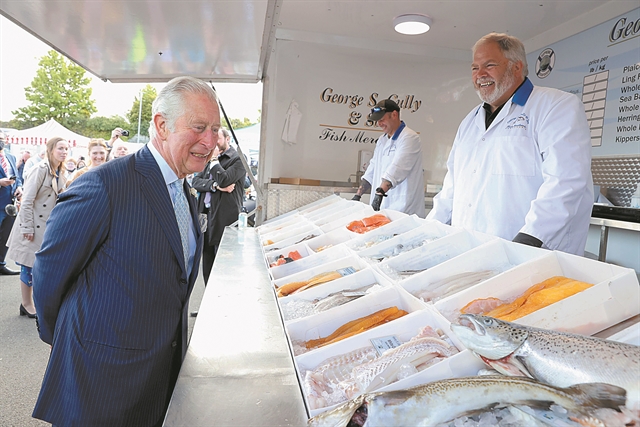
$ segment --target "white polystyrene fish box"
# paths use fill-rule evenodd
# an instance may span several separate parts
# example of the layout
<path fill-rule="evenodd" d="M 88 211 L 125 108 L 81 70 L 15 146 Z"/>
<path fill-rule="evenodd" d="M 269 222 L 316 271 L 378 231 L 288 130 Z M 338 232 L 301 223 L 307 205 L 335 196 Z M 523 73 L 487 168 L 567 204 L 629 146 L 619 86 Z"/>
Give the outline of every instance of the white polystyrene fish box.
<path fill-rule="evenodd" d="M 461 229 L 454 229 L 457 230 L 437 240 L 428 243 L 420 247 L 379 263 L 374 266 L 396 283 L 400 282 L 407 279 L 413 275 L 418 274 L 456 257 L 488 241 L 491 237 L 489 236 L 485 237 L 473 234 Z"/>
<path fill-rule="evenodd" d="M 311 226 L 305 226 L 280 234 L 271 236 L 271 238 L 262 240 L 263 250 L 265 253 L 284 249 L 289 246 L 297 244 L 323 234 L 322 230 L 311 224 Z"/>
<path fill-rule="evenodd" d="M 348 201 L 344 199 L 340 199 L 338 202 L 330 204 L 309 212 L 303 212 L 302 215 L 306 218 L 313 222 L 321 220 L 327 216 L 340 211 L 348 208 L 353 205 L 352 201 Z"/>
<path fill-rule="evenodd" d="M 284 228 L 260 235 L 260 239 L 263 246 L 267 246 L 264 242 L 270 241 L 276 243 L 280 241 L 288 238 L 292 236 L 297 235 L 305 231 L 317 228 L 312 222 L 305 220 L 285 228 Z"/>
<path fill-rule="evenodd" d="M 346 257 L 351 255 L 351 251 L 343 246 L 337 246 L 321 252 L 315 253 L 309 250 L 311 254 L 300 260 L 271 268 L 272 279 L 277 280 L 308 269 L 330 262 L 330 261 Z"/>
<path fill-rule="evenodd" d="M 394 306 L 409 313 L 425 309 L 423 305 L 408 294 L 403 290 L 396 287 L 391 287 L 353 301 L 347 306 L 342 306 L 326 312 L 322 312 L 312 316 L 290 322 L 285 325 L 286 330 L 296 356 L 303 353 L 317 351 L 322 348 L 327 348 L 337 345 L 340 341 L 317 348 L 307 350 L 303 344 L 307 341 L 328 336 L 340 327 L 351 321 Z"/>
<path fill-rule="evenodd" d="M 325 207 L 332 204 L 342 202 L 344 199 L 339 196 L 335 194 L 332 194 L 328 196 L 310 203 L 298 208 L 297 211 L 305 215 L 317 210 Z"/>
<path fill-rule="evenodd" d="M 456 257 L 423 272 L 412 276 L 400 283 L 402 287 L 417 298 L 427 302 L 434 302 L 482 282 L 530 260 L 545 256 L 549 253 L 546 250 L 511 242 L 501 239 L 494 239 L 470 250 Z"/>
<path fill-rule="evenodd" d="M 301 217 L 302 216 L 297 210 L 293 210 L 277 216 L 276 217 L 265 220 L 262 225 L 255 227 L 259 232 L 262 229 L 267 229 L 271 227 L 274 227 L 281 223 L 285 222 L 291 219 L 292 217 L 297 216 Z"/>
<path fill-rule="evenodd" d="M 355 237 L 359 235 L 350 231 L 345 228 L 339 228 L 312 239 L 306 242 L 310 249 L 315 252 L 320 252 L 334 246 L 347 242 Z"/>
<path fill-rule="evenodd" d="M 448 226 L 436 221 L 425 221 L 423 225 L 396 236 L 373 247 L 357 252 L 358 256 L 373 262 L 379 262 L 388 259 L 417 248 L 427 243 L 432 242 L 447 235 L 454 233 L 459 230 L 452 227 Z"/>
<path fill-rule="evenodd" d="M 309 223 L 311 222 L 297 212 L 293 211 L 285 215 L 287 217 L 280 218 L 270 223 L 261 225 L 255 228 L 259 235 L 263 236 L 266 234 L 277 232 L 285 229 L 289 227 L 293 227 L 297 226 L 302 223 Z"/>
<path fill-rule="evenodd" d="M 274 251 L 269 252 L 267 256 L 267 264 L 270 264 L 276 261 L 281 254 L 285 257 L 291 252 L 296 251 L 304 258 L 314 253 L 314 252 L 310 250 L 305 242 L 301 242 L 303 243 L 294 244 L 280 250 Z"/>
<path fill-rule="evenodd" d="M 415 215 L 410 215 L 392 222 L 382 227 L 375 229 L 363 234 L 352 233 L 355 237 L 347 243 L 347 247 L 355 251 L 360 251 L 377 245 L 397 235 L 402 234 L 419 227 L 426 222 L 422 219 Z"/>
<path fill-rule="evenodd" d="M 314 398 L 306 393 L 310 386 L 306 371 L 311 371 L 331 357 L 338 357 L 371 346 L 378 341 L 394 341 L 398 344 L 407 342 L 412 338 L 418 335 L 422 327 L 429 326 L 443 334 L 444 338 L 460 350 L 465 349 L 455 336 L 450 332 L 448 322 L 434 310 L 426 309 L 411 312 L 406 316 L 322 348 L 297 356 L 294 360 L 301 382 L 304 397 L 311 417 L 335 407 L 338 403 L 333 403 L 322 407 L 323 402 L 319 400 L 312 402 Z M 479 360 L 469 356 L 468 352 L 460 352 L 440 361 L 422 371 L 398 380 L 387 385 L 380 386 L 373 391 L 395 390 L 446 378 L 474 375 L 483 367 L 483 363 Z M 379 300 L 384 295 L 380 292 L 367 298 Z"/>
<path fill-rule="evenodd" d="M 312 304 L 315 301 L 320 301 L 337 292 L 349 292 L 363 287 L 372 286 L 368 289 L 367 294 L 392 286 L 392 283 L 383 275 L 371 268 L 366 268 L 362 270 L 316 287 L 311 288 L 303 292 L 279 298 L 279 302 L 283 316 L 283 319 L 287 322 L 312 315 L 317 314 L 313 309 Z M 332 310 L 338 307 L 334 307 L 327 310 Z"/>
<path fill-rule="evenodd" d="M 273 282 L 276 289 L 286 284 L 296 282 L 308 280 L 322 273 L 352 268 L 358 271 L 368 267 L 366 263 L 358 257 L 352 254 L 345 257 L 331 261 L 291 275 L 280 279 L 278 279 Z M 332 282 L 327 282 L 316 286 L 317 287 L 325 286 L 327 284 Z M 313 287 L 306 290 L 302 290 L 299 294 L 310 291 Z M 345 271 L 345 275 L 351 272 L 349 271 Z"/>
<path fill-rule="evenodd" d="M 372 212 L 372 210 L 369 206 L 359 202 L 353 201 L 347 201 L 341 205 L 341 209 L 334 211 L 325 213 L 323 216 L 315 218 L 308 218 L 316 225 L 322 228 L 322 226 L 337 220 L 344 216 L 351 215 L 356 213 L 360 213 L 368 207 Z"/>
<path fill-rule="evenodd" d="M 334 215 L 333 220 L 320 226 L 320 228 L 326 233 L 341 228 L 346 229 L 346 225 L 353 221 L 360 220 L 363 218 L 372 216 L 377 213 L 369 206 L 358 202 L 360 206 L 359 209 L 355 209 L 350 211 L 346 211 L 340 212 L 340 215 Z M 353 233 L 357 235 L 359 233 Z"/>
<path fill-rule="evenodd" d="M 455 321 L 460 309 L 475 299 L 493 297 L 510 302 L 532 286 L 554 276 L 562 276 L 595 285 L 587 289 L 513 321 L 519 324 L 586 335 L 592 335 L 640 313 L 640 287 L 634 270 L 613 265 L 557 251 L 553 251 L 544 256 L 522 264 L 478 285 L 437 302 L 433 305 L 450 321 Z"/>

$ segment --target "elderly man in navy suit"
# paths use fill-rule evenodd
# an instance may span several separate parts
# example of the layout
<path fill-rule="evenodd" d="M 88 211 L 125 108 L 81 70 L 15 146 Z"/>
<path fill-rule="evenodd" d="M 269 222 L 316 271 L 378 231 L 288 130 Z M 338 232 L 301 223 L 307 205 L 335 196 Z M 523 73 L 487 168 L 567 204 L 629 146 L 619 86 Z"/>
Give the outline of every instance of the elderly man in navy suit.
<path fill-rule="evenodd" d="M 6 140 L 6 134 L 0 130 L 0 275 L 18 275 L 19 271 L 9 269 L 6 265 L 6 260 L 7 248 L 6 244 L 15 220 L 15 216 L 8 215 L 5 210 L 6 206 L 13 203 L 15 198 L 20 198 L 22 193 L 22 178 L 18 171 L 15 157 L 11 154 L 4 151 Z"/>
<path fill-rule="evenodd" d="M 151 142 L 133 155 L 116 159 L 86 173 L 62 194 L 49 219 L 41 250 L 37 254 L 33 269 L 35 302 L 41 340 L 52 345 L 51 354 L 33 416 L 59 426 L 69 427 L 78 426 L 158 426 L 162 424 L 187 346 L 188 302 L 197 274 L 203 239 L 198 220 L 195 198 L 185 179 L 187 175 L 204 169 L 217 144 L 220 116 L 216 95 L 206 83 L 190 77 L 178 77 L 169 82 L 153 103 L 150 127 Z"/>

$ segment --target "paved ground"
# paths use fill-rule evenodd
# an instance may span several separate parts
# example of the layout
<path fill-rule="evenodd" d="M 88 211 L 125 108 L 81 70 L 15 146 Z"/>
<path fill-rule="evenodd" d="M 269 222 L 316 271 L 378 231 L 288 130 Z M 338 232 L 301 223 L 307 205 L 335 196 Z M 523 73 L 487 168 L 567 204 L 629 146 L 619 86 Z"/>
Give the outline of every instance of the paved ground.
<path fill-rule="evenodd" d="M 35 320 L 19 315 L 19 307 L 21 302 L 19 276 L 6 276 L 0 275 L 0 427 L 16 427 L 49 426 L 49 424 L 32 418 L 31 415 L 39 390 L 48 359 L 49 351 L 49 346 L 39 339 L 35 326 Z M 203 279 L 200 275 L 192 294 L 190 310 L 198 309 L 204 290 Z M 189 335 L 191 335 L 195 318 L 189 318 Z M 11 260 L 6 263 L 12 269 L 19 269 Z"/>

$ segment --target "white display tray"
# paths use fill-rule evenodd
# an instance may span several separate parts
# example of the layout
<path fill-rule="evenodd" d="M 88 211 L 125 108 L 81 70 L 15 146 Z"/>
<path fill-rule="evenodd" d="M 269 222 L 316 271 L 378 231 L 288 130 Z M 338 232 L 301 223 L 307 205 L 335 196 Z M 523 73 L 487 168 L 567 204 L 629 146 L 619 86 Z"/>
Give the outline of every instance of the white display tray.
<path fill-rule="evenodd" d="M 302 214 L 307 215 L 317 210 L 325 207 L 332 204 L 340 202 L 344 200 L 343 198 L 335 194 L 332 194 L 328 196 L 303 206 L 296 210 Z"/>
<path fill-rule="evenodd" d="M 337 246 L 318 253 L 310 251 L 309 249 L 310 255 L 297 261 L 271 268 L 270 273 L 274 281 L 308 269 L 324 264 L 328 263 L 333 260 L 343 258 L 351 255 L 353 253 L 350 250 L 343 246 Z"/>
<path fill-rule="evenodd" d="M 396 283 L 399 283 L 413 276 L 423 274 L 429 269 L 434 267 L 458 256 L 488 241 L 489 237 L 484 238 L 483 236 L 473 234 L 461 229 L 457 229 L 454 232 L 435 241 L 426 244 L 420 247 L 379 263 L 374 266 Z M 415 270 L 420 272 L 404 276 L 398 273 L 405 270 Z"/>
<path fill-rule="evenodd" d="M 420 243 L 426 244 L 448 235 L 452 234 L 458 230 L 436 221 L 429 221 L 424 223 L 420 226 L 382 242 L 372 247 L 357 252 L 358 256 L 377 262 L 374 258 L 385 257 L 391 257 L 400 255 L 393 255 L 399 250 L 405 250 L 401 253 L 408 252 L 407 248 L 414 246 L 413 249 L 416 249 Z"/>
<path fill-rule="evenodd" d="M 313 222 L 321 220 L 327 216 L 352 206 L 352 202 L 345 199 L 341 199 L 334 203 L 320 207 L 312 211 L 302 213 L 303 216 Z"/>
<path fill-rule="evenodd" d="M 411 312 L 407 315 L 391 322 L 325 347 L 320 348 L 298 356 L 294 360 L 299 377 L 304 381 L 304 373 L 308 370 L 312 370 L 328 358 L 348 353 L 361 348 L 372 345 L 371 339 L 390 337 L 395 337 L 401 342 L 406 342 L 419 333 L 422 328 L 428 325 L 434 329 L 442 331 L 457 348 L 462 351 L 433 365 L 422 371 L 378 389 L 377 391 L 399 390 L 441 379 L 474 375 L 485 366 L 482 362 L 465 349 L 448 328 L 448 323 L 439 313 L 429 308 Z M 310 410 L 310 415 L 314 416 L 331 409 L 339 404 Z M 368 297 L 371 303 L 373 299 L 381 303 L 382 291 Z M 303 395 L 308 408 L 311 408 L 306 391 L 303 386 Z"/>
<path fill-rule="evenodd" d="M 354 238 L 346 244 L 351 250 L 358 251 L 376 246 L 382 242 L 388 237 L 395 235 L 400 235 L 414 229 L 419 227 L 425 223 L 425 220 L 421 219 L 415 215 L 412 215 L 400 218 L 384 226 L 364 234 L 360 234 L 354 233 Z"/>
<path fill-rule="evenodd" d="M 295 230 L 295 232 L 288 233 L 276 236 L 274 236 L 277 240 L 270 239 L 274 241 L 274 243 L 269 245 L 263 246 L 263 250 L 265 253 L 272 251 L 283 250 L 288 247 L 311 239 L 305 239 L 310 236 L 318 236 L 323 234 L 322 230 L 312 225 L 311 229 L 306 226 Z M 263 244 L 265 241 L 262 241 Z"/>
<path fill-rule="evenodd" d="M 339 259 L 330 261 L 326 263 L 280 279 L 274 280 L 274 286 L 278 288 L 288 283 L 308 280 L 321 273 L 335 271 L 339 269 L 343 269 L 348 267 L 352 267 L 359 271 L 369 266 L 366 263 L 358 257 L 354 255 L 350 255 Z M 312 291 L 313 287 L 298 293 L 301 295 L 306 292 Z M 315 288 L 324 286 L 332 282 L 328 282 L 317 286 Z"/>
<path fill-rule="evenodd" d="M 360 220 L 363 218 L 372 216 L 376 213 L 370 206 L 357 202 L 360 206 L 359 205 L 359 209 L 355 209 L 350 211 L 343 211 L 338 214 L 340 215 L 333 215 L 334 219 L 332 221 L 320 226 L 321 229 L 326 233 L 337 229 L 342 228 L 346 229 L 346 226 L 353 221 Z"/>
<path fill-rule="evenodd" d="M 449 320 L 455 320 L 459 313 L 459 309 L 475 299 L 493 297 L 505 300 L 511 300 L 520 295 L 532 286 L 554 276 L 562 276 L 593 284 L 594 286 L 516 320 L 519 324 L 586 335 L 592 335 L 640 313 L 640 287 L 634 270 L 613 265 L 561 252 L 553 251 L 542 257 L 530 261 L 466 290 L 436 302 L 434 306 Z"/>
<path fill-rule="evenodd" d="M 321 286 L 314 287 L 300 293 L 279 298 L 277 302 L 282 306 L 291 302 L 300 301 L 313 301 L 317 299 L 322 299 L 335 292 L 352 290 L 377 283 L 384 288 L 388 288 L 394 285 L 384 276 L 372 268 L 366 268 L 355 273 L 343 277 L 327 283 Z M 349 306 L 353 301 L 340 306 L 325 311 L 331 311 L 344 306 Z M 284 321 L 286 323 L 304 318 L 303 317 Z"/>
<path fill-rule="evenodd" d="M 315 253 L 309 249 L 305 242 L 301 242 L 287 247 L 282 249 L 269 252 L 265 255 L 266 257 L 267 266 L 270 268 L 278 268 L 276 267 L 269 267 L 271 263 L 275 262 L 281 254 L 285 257 L 291 252 L 296 251 L 300 254 L 302 258 L 308 257 L 310 255 Z M 288 264 L 284 264 L 283 266 Z"/>
<path fill-rule="evenodd" d="M 548 255 L 549 251 L 499 239 L 494 239 L 470 250 L 454 258 L 444 262 L 424 272 L 410 277 L 399 284 L 411 294 L 417 297 L 428 285 L 462 273 L 491 270 L 502 273 L 531 260 Z"/>
<path fill-rule="evenodd" d="M 323 216 L 319 217 L 309 218 L 313 223 L 319 227 L 323 226 L 339 219 L 342 217 L 355 214 L 359 214 L 363 211 L 368 207 L 372 211 L 373 211 L 369 206 L 359 202 L 353 201 L 346 201 L 340 204 L 340 209 L 334 210 L 336 211 L 326 212 Z"/>
<path fill-rule="evenodd" d="M 317 252 L 321 248 L 331 245 L 331 247 L 339 245 L 343 243 L 347 242 L 355 237 L 360 235 L 352 232 L 343 227 L 342 227 L 319 236 L 315 238 L 311 239 L 306 242 L 308 246 L 312 251 Z"/>
<path fill-rule="evenodd" d="M 366 296 L 353 301 L 347 305 L 343 306 L 308 317 L 294 320 L 285 325 L 286 330 L 292 345 L 301 344 L 309 340 L 327 336 L 343 325 L 351 321 L 374 313 L 380 310 L 395 306 L 410 313 L 424 309 L 424 305 L 401 289 L 394 286 Z M 340 341 L 318 348 L 309 350 L 305 354 L 316 352 L 321 350 L 337 354 L 334 348 Z M 393 323 L 401 319 L 396 319 L 388 324 Z"/>

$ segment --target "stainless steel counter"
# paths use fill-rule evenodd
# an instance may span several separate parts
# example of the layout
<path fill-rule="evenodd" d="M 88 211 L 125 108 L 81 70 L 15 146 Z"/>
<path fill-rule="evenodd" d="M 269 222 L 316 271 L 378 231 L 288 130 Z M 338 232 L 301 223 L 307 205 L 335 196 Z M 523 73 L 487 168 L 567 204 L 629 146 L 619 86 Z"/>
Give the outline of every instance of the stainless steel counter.
<path fill-rule="evenodd" d="M 616 228 L 625 230 L 640 231 L 640 224 L 626 221 L 591 217 L 590 225 L 600 226 L 600 238 L 598 258 L 599 261 L 606 262 L 607 256 L 607 252 L 609 228 Z"/>
<path fill-rule="evenodd" d="M 305 426 L 307 421 L 307 415 L 289 347 L 256 232 L 252 227 L 244 230 L 226 227 L 208 285 L 205 291 L 186 356 L 164 422 L 166 427 L 221 426 Z"/>

